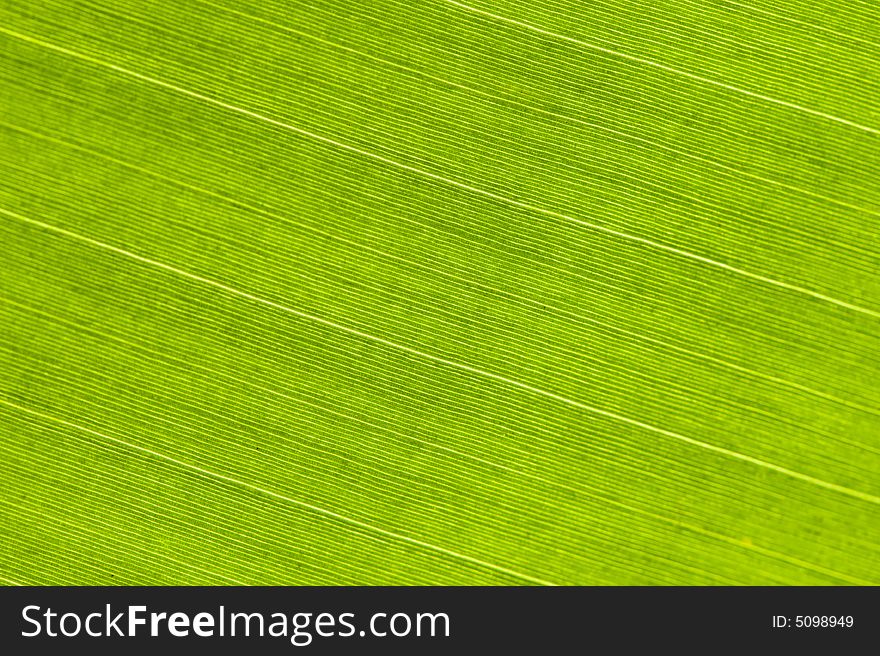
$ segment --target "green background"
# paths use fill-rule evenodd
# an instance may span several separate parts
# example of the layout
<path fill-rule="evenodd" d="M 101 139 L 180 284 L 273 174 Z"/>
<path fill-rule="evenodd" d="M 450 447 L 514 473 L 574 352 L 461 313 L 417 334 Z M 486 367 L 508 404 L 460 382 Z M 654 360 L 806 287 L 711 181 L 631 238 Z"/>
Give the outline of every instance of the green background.
<path fill-rule="evenodd" d="M 872 2 L 476 0 L 314 0 L 0 0 L 0 579 L 7 584 L 873 584 L 880 582 L 880 13 Z"/>

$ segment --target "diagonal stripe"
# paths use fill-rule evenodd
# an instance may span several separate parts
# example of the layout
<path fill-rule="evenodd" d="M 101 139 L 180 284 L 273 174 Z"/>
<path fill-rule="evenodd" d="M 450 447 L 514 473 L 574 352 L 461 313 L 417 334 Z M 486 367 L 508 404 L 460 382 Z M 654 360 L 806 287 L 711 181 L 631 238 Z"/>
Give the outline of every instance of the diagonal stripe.
<path fill-rule="evenodd" d="M 675 247 L 596 224 L 558 212 L 505 197 L 435 173 L 414 167 L 298 127 L 141 73 L 33 37 L 27 36 L 0 26 L 0 33 L 86 61 L 225 109 L 278 127 L 357 155 L 369 158 L 414 174 L 513 206 L 543 215 L 570 222 L 629 241 L 641 244 L 731 272 L 772 286 L 801 294 L 879 319 L 880 312 L 796 285 L 781 281 Z"/>
<path fill-rule="evenodd" d="M 531 24 L 472 7 L 456 0 L 441 0 L 463 10 L 480 16 L 526 29 L 544 36 L 561 40 L 592 50 L 685 77 L 697 81 L 774 104 L 822 118 L 872 134 L 880 134 L 880 129 L 864 125 L 791 102 L 778 99 L 711 79 L 657 62 L 586 42 L 576 38 L 556 33 Z"/>
<path fill-rule="evenodd" d="M 430 448 L 448 452 L 458 457 L 465 458 L 491 468 L 501 470 L 548 485 L 580 494 L 592 495 L 609 505 L 624 511 L 708 537 L 739 549 L 745 549 L 856 585 L 873 585 L 871 583 L 765 547 L 704 528 L 695 524 L 644 509 L 609 496 L 608 492 L 584 483 L 579 486 L 574 486 L 539 475 L 527 470 L 502 464 L 386 427 L 379 426 L 361 418 L 277 390 L 206 366 L 192 360 L 183 361 L 174 356 L 133 341 L 95 329 L 13 300 L 0 296 L 0 303 L 6 303 L 58 323 L 138 350 L 149 355 L 155 360 L 183 370 L 194 368 L 204 371 L 207 376 L 224 378 L 240 386 L 249 387 L 292 403 L 301 404 L 362 425 L 376 431 L 388 433 L 400 439 L 420 443 Z"/>
<path fill-rule="evenodd" d="M 237 296 L 349 334 L 373 342 L 443 365 L 500 382 L 595 414 L 640 428 L 710 451 L 870 503 L 880 505 L 880 497 L 810 476 L 739 452 L 724 448 L 609 411 L 497 374 L 462 363 L 453 361 L 355 329 L 249 293 L 175 267 L 65 229 L 0 208 L 0 214 L 132 259 L 147 265 L 162 269 Z"/>
<path fill-rule="evenodd" d="M 556 584 L 491 563 L 407 536 L 390 531 L 284 495 L 248 482 L 205 469 L 197 465 L 185 462 L 156 451 L 86 427 L 27 408 L 0 397 L 0 403 L 21 411 L 77 430 L 163 460 L 198 473 L 206 477 L 221 480 L 306 509 L 352 526 L 376 533 L 451 557 L 455 558 L 539 585 L 551 586 Z"/>
<path fill-rule="evenodd" d="M 43 134 L 0 120 L 0 126 L 114 163 L 120 166 L 218 200 L 231 205 L 301 229 L 307 230 L 326 238 L 393 260 L 482 289 L 499 296 L 510 298 L 529 306 L 547 310 L 630 337 L 695 358 L 716 364 L 748 376 L 761 379 L 827 400 L 833 403 L 871 414 L 880 415 L 880 410 L 860 403 L 717 357 L 647 334 L 626 329 L 618 325 L 558 307 L 546 301 L 541 301 L 509 291 L 500 289 L 472 279 L 414 260 L 402 257 L 321 229 L 313 226 L 201 187 L 64 140 L 60 138 Z M 873 448 L 860 444 L 862 448 Z"/>

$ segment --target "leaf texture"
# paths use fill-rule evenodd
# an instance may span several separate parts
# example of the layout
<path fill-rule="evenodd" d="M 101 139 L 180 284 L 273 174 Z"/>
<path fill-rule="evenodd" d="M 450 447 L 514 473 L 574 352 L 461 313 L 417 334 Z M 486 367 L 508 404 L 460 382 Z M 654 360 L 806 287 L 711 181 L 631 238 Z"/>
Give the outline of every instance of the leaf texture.
<path fill-rule="evenodd" d="M 475 0 L 0 0 L 0 576 L 6 584 L 878 584 L 880 577 L 880 11 L 870 2 Z"/>

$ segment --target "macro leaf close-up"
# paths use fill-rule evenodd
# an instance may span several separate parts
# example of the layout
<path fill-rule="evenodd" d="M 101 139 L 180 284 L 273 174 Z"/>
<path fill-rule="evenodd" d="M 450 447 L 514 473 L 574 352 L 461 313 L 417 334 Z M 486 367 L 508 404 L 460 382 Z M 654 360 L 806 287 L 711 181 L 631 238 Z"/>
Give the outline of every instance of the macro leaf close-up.
<path fill-rule="evenodd" d="M 810 585 L 878 585 L 880 576 L 880 8 L 871 1 L 789 0 L 0 0 L 0 582 L 4 585 Z"/>

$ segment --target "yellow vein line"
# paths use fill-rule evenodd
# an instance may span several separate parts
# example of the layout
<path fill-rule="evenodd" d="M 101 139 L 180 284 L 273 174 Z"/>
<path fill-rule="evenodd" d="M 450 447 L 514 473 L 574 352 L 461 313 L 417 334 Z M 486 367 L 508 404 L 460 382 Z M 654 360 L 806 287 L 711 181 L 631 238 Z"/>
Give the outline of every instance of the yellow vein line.
<path fill-rule="evenodd" d="M 721 82 L 657 62 L 593 44 L 579 39 L 550 31 L 535 25 L 475 8 L 455 0 L 440 0 L 468 12 L 535 32 L 544 36 L 561 40 L 592 50 L 658 69 L 764 101 L 789 108 L 832 121 L 872 134 L 880 134 L 880 129 L 863 125 L 850 120 L 816 110 L 791 102 L 771 97 L 739 87 Z"/>
<path fill-rule="evenodd" d="M 880 505 L 880 498 L 871 494 L 819 479 L 745 454 L 699 440 L 575 400 L 501 375 L 400 344 L 255 295 L 167 264 L 62 228 L 33 219 L 0 207 L 0 214 L 132 259 L 147 265 L 161 269 L 222 290 L 228 293 L 361 338 L 452 368 L 490 379 L 602 416 L 640 428 L 701 448 L 770 470 L 783 475 L 868 502 Z"/>
<path fill-rule="evenodd" d="M 199 466 L 101 432 L 20 405 L 0 397 L 0 403 L 21 411 L 89 434 L 104 440 L 119 444 L 196 472 L 206 477 L 218 479 L 300 507 L 350 525 L 451 557 L 456 558 L 496 571 L 540 585 L 553 586 L 553 583 L 435 545 L 381 528 L 305 502 L 239 479 L 205 469 Z"/>
<path fill-rule="evenodd" d="M 152 177 L 277 221 L 283 224 L 297 227 L 336 241 L 454 280 L 483 289 L 497 295 L 510 298 L 529 306 L 547 309 L 582 322 L 609 329 L 621 334 L 698 359 L 725 367 L 743 374 L 822 398 L 833 403 L 871 414 L 880 415 L 880 410 L 792 381 L 769 374 L 714 356 L 691 349 L 650 335 L 632 331 L 587 315 L 580 314 L 506 290 L 501 289 L 448 271 L 390 253 L 318 228 L 308 224 L 201 187 L 57 137 L 38 132 L 0 120 L 0 126 L 67 148 L 99 158 L 117 165 Z M 870 448 L 862 444 L 856 444 L 862 448 Z"/>
<path fill-rule="evenodd" d="M 5 577 L 0 576 L 0 582 L 1 582 L 10 586 L 23 587 L 25 585 L 21 583 Z"/>
<path fill-rule="evenodd" d="M 196 522 L 200 520 L 211 522 L 220 516 L 216 510 L 207 510 L 199 517 L 176 521 L 187 529 L 196 527 L 212 539 L 220 537 L 226 540 L 226 547 L 231 551 L 235 545 L 236 554 L 232 554 L 234 564 L 241 565 L 247 560 L 246 569 L 250 572 L 256 572 L 260 575 L 265 575 L 268 571 L 263 562 L 253 563 L 260 560 L 260 556 L 253 558 L 255 554 L 264 553 L 254 549 L 254 542 L 249 534 L 243 536 L 222 534 L 213 523 L 209 526 L 199 526 Z M 123 491 L 130 494 L 134 491 L 140 491 L 139 482 L 160 483 L 167 487 L 168 481 L 160 475 L 152 478 L 149 474 L 156 474 L 156 469 L 148 469 L 146 473 L 136 474 L 129 471 L 127 486 L 118 486 L 113 489 L 121 493 Z M 95 485 L 112 485 L 113 478 L 101 470 L 95 477 Z M 113 453 L 117 445 L 94 442 L 88 445 Z M 258 540 L 262 544 L 269 544 L 271 540 L 280 536 L 276 529 L 272 534 Z M 62 434 L 63 426 L 41 427 L 52 433 Z M 98 489 L 98 499 L 111 499 L 112 495 Z M 210 487 L 214 485 L 213 481 L 202 481 L 203 485 Z M 69 479 L 59 479 L 55 481 L 62 485 Z M 81 473 L 74 471 L 70 476 L 74 478 Z M 203 541 L 199 543 L 203 549 L 207 543 Z M 24 470 L 29 473 L 34 472 L 32 468 Z M 78 436 L 70 435 L 75 439 L 82 440 Z M 330 571 L 325 568 L 320 569 L 324 572 Z"/>
<path fill-rule="evenodd" d="M 454 81 L 356 49 L 352 47 L 282 24 L 214 3 L 209 0 L 192 0 L 213 9 L 225 11 L 235 16 L 239 16 L 260 24 L 322 44 L 434 82 L 479 95 L 497 102 L 520 107 L 547 116 L 611 134 L 626 140 L 634 141 L 649 147 L 653 147 L 715 167 L 729 174 L 738 175 L 809 197 L 815 200 L 825 202 L 856 211 L 880 217 L 880 211 L 874 210 L 746 171 L 700 155 L 677 149 L 662 143 L 603 125 L 538 107 L 510 98 L 493 94 L 478 88 L 459 82 Z"/>
<path fill-rule="evenodd" d="M 190 367 L 198 369 L 210 376 L 217 376 L 291 402 L 300 404 L 365 426 L 373 430 L 387 433 L 405 441 L 411 441 L 495 468 L 578 494 L 591 495 L 610 505 L 641 516 L 712 538 L 737 548 L 750 550 L 770 558 L 775 558 L 856 585 L 873 585 L 871 583 L 799 558 L 720 533 L 680 520 L 619 501 L 600 488 L 588 485 L 577 487 L 524 470 L 495 462 L 481 457 L 375 424 L 367 420 L 292 395 L 189 360 L 184 360 L 134 341 L 90 327 L 0 295 L 0 301 L 62 325 L 83 332 L 136 349 L 151 356 L 153 360 L 159 361 L 183 371 Z"/>
<path fill-rule="evenodd" d="M 169 555 L 148 549 L 144 546 L 120 539 L 118 532 L 114 531 L 110 534 L 110 539 L 119 545 L 137 550 L 154 557 L 162 558 L 182 567 L 191 569 L 218 579 L 224 580 L 236 585 L 243 586 L 248 585 L 241 581 L 203 568 L 197 565 L 179 560 Z M 51 515 L 40 510 L 25 507 L 8 500 L 0 498 L 0 504 L 5 504 L 24 512 L 29 515 L 35 515 L 49 521 L 59 523 L 71 528 L 76 529 L 80 532 L 95 535 L 96 531 L 55 515 Z M 107 528 L 115 528 L 106 523 L 93 520 L 97 525 Z"/>
<path fill-rule="evenodd" d="M 880 319 L 880 312 L 851 303 L 796 285 L 780 281 L 758 274 L 678 248 L 596 224 L 564 214 L 505 197 L 438 174 L 414 167 L 327 137 L 196 92 L 54 44 L 21 34 L 0 26 L 0 33 L 92 63 L 225 109 L 275 126 L 346 151 L 381 162 L 388 165 L 522 209 L 576 224 L 623 239 L 659 249 L 771 285 L 794 292 L 799 293 L 857 312 Z"/>
<path fill-rule="evenodd" d="M 858 36 L 829 28 L 821 25 L 796 18 L 785 16 L 785 15 L 732 0 L 722 0 L 726 3 L 753 12 L 766 15 L 777 19 L 820 31 L 876 48 L 880 47 L 877 43 Z"/>

